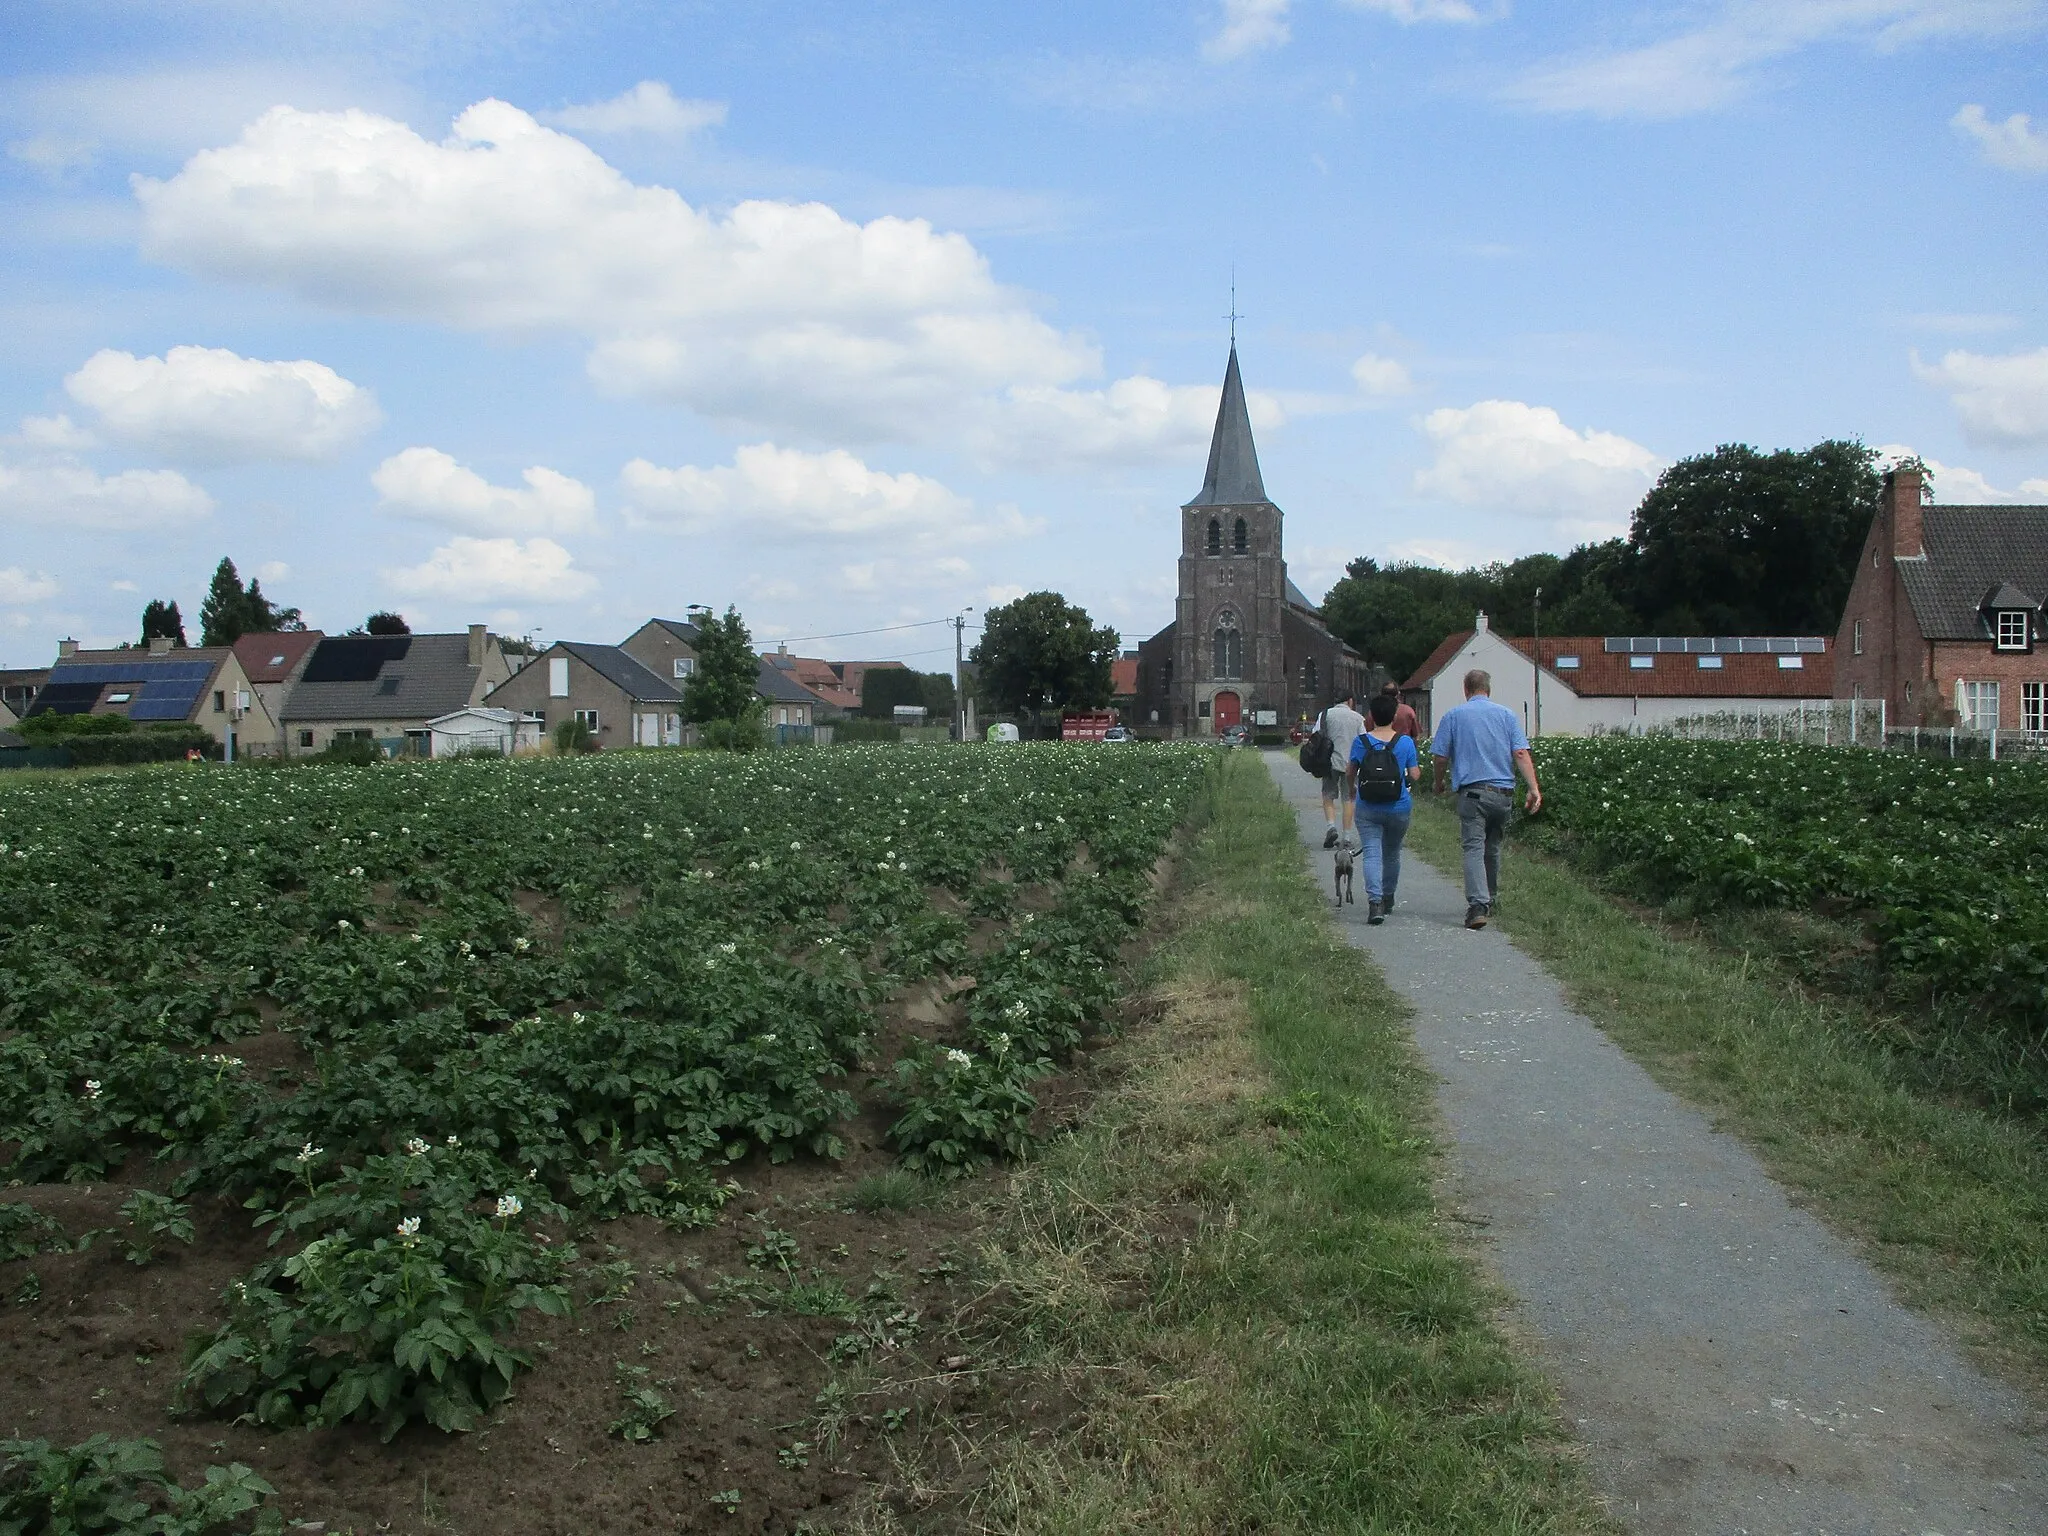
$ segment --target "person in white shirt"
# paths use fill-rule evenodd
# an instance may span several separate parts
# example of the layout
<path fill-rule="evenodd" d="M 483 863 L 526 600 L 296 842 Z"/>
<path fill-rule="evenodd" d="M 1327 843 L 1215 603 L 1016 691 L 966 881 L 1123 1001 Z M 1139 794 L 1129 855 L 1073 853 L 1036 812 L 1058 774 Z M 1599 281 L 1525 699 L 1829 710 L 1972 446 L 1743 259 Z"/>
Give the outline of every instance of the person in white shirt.
<path fill-rule="evenodd" d="M 1334 848 L 1341 837 L 1356 847 L 1353 806 L 1345 784 L 1353 745 L 1365 728 L 1365 720 L 1353 706 L 1353 698 L 1347 696 L 1324 710 L 1317 727 L 1329 737 L 1332 749 L 1329 769 L 1322 781 L 1322 803 L 1327 825 L 1324 848 Z"/>

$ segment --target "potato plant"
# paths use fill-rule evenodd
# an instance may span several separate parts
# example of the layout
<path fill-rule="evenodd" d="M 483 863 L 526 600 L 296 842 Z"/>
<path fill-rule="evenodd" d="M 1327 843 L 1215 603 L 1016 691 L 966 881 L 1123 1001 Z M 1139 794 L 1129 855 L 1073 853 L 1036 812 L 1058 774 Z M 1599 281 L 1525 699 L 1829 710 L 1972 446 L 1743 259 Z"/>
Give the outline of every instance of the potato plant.
<path fill-rule="evenodd" d="M 1072 1050 L 1115 995 L 1114 958 L 1148 906 L 1150 868 L 1202 788 L 1211 758 L 1203 748 L 1074 746 L 677 753 L 280 770 L 176 767 L 9 786 L 0 797 L 0 1150 L 0 1180 L 105 1181 L 139 1152 L 168 1165 L 171 1188 L 128 1209 L 137 1263 L 191 1234 L 181 1201 L 200 1191 L 240 1201 L 276 1249 L 223 1296 L 220 1327 L 194 1345 L 180 1394 L 186 1408 L 281 1425 L 371 1420 L 387 1436 L 414 1419 L 462 1430 L 500 1399 L 529 1358 L 503 1341 L 519 1311 L 567 1309 L 573 1228 L 632 1211 L 684 1226 L 715 1222 L 741 1159 L 839 1155 L 853 1073 L 871 1068 L 884 1005 L 907 985 L 935 977 L 964 1002 L 964 1027 L 911 1043 L 898 1084 L 897 1146 L 914 1165 L 958 1171 L 1025 1147 L 1033 1105 L 1027 1084 Z M 0 1237 L 21 1258 L 45 1240 L 29 1218 L 11 1214 Z"/>

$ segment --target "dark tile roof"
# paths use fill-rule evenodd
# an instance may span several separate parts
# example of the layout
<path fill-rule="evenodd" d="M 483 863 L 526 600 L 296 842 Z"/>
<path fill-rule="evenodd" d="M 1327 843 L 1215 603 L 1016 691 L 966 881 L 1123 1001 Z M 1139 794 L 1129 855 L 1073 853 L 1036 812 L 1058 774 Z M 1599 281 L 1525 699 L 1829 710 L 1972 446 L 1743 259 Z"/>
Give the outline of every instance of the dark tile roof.
<path fill-rule="evenodd" d="M 2009 582 L 2004 582 L 1985 597 L 1980 605 L 1981 610 L 1988 612 L 2003 610 L 2038 610 L 2042 606 L 2039 600 L 2020 590 Z"/>
<path fill-rule="evenodd" d="M 146 649 L 79 651 L 56 662 L 30 713 L 86 714 L 106 706 L 137 721 L 182 721 L 192 718 L 231 651 L 227 647 L 173 649 L 154 654 Z M 114 691 L 131 693 L 133 697 L 116 705 L 105 696 Z"/>
<path fill-rule="evenodd" d="M 819 698 L 765 658 L 759 660 L 756 690 L 760 697 L 773 703 L 816 704 L 820 702 Z"/>
<path fill-rule="evenodd" d="M 1988 622 L 1980 606 L 1997 587 L 2010 582 L 2026 593 L 2048 592 L 2048 506 L 1927 506 L 1922 509 L 1923 556 L 1895 561 L 1923 637 L 1930 640 L 1980 640 L 1990 637 Z"/>
<path fill-rule="evenodd" d="M 656 618 L 652 621 L 667 630 L 676 638 L 693 647 L 697 645 L 699 638 L 698 626 L 691 622 Z"/>
<path fill-rule="evenodd" d="M 558 642 L 554 648 L 571 654 L 637 702 L 658 703 L 680 703 L 684 695 L 674 682 L 662 678 L 617 646 L 577 642 Z"/>
<path fill-rule="evenodd" d="M 303 657 L 326 636 L 319 630 L 246 633 L 233 643 L 234 652 L 252 683 L 280 682 L 288 678 Z"/>
<path fill-rule="evenodd" d="M 468 633 L 395 636 L 326 636 L 317 644 L 299 681 L 294 685 L 280 712 L 283 721 L 363 720 L 368 721 L 424 721 L 468 706 L 480 669 L 468 663 Z"/>
<path fill-rule="evenodd" d="M 1248 505 L 1267 502 L 1251 430 L 1236 351 L 1232 343 L 1204 481 L 1199 494 L 1186 505 L 1193 507 Z"/>

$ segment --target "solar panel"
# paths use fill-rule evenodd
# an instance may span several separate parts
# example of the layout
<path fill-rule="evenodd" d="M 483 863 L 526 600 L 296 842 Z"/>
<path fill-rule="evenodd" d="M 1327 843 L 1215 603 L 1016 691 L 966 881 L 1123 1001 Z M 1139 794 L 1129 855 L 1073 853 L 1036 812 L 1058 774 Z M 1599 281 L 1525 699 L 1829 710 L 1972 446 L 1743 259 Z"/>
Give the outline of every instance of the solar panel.
<path fill-rule="evenodd" d="M 88 714 L 100 694 L 103 683 L 68 679 L 62 682 L 53 681 L 45 685 L 38 695 L 32 714 Z"/>
<path fill-rule="evenodd" d="M 102 686 L 112 683 L 142 683 L 152 681 L 181 681 L 201 686 L 213 674 L 214 662 L 206 660 L 169 661 L 145 655 L 115 663 L 61 663 L 52 670 L 51 681 Z"/>
<path fill-rule="evenodd" d="M 151 679 L 143 684 L 140 696 L 128 711 L 132 720 L 183 720 L 187 718 L 203 689 L 205 678 L 194 681 L 182 679 L 172 680 Z"/>
<path fill-rule="evenodd" d="M 408 636 L 344 636 L 323 639 L 314 650 L 301 680 L 307 683 L 374 681 L 385 664 L 404 658 L 410 648 L 412 637 Z"/>

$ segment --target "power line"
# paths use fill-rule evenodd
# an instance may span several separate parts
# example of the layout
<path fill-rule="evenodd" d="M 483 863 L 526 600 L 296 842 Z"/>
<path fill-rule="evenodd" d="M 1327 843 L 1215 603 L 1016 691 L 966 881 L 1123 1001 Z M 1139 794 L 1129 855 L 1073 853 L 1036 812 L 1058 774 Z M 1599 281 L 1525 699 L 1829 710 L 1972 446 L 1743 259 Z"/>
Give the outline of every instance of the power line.
<path fill-rule="evenodd" d="M 860 630 L 780 638 L 777 643 L 788 644 L 814 640 L 855 637 L 953 623 L 953 617 Z"/>

